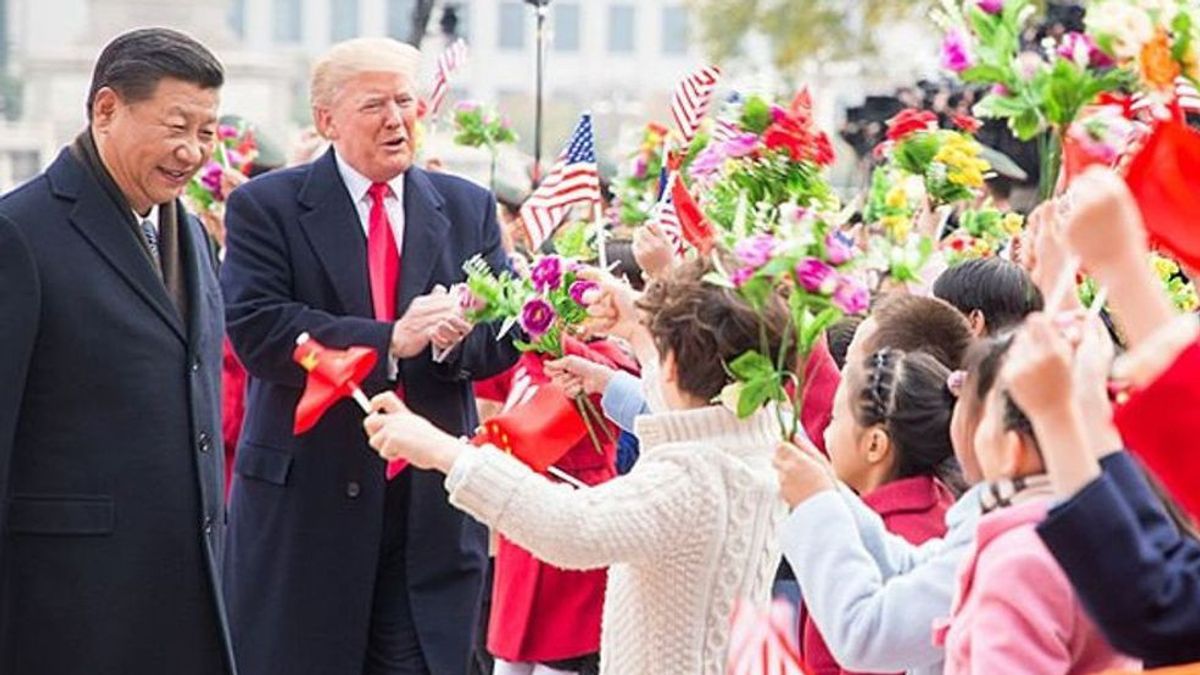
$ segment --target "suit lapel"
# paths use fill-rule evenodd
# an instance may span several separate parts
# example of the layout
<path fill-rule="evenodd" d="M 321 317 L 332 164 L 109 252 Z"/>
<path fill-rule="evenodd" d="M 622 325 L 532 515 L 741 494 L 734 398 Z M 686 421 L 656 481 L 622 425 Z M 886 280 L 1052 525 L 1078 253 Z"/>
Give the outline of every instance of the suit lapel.
<path fill-rule="evenodd" d="M 90 174 L 65 150 L 48 170 L 52 184 L 59 194 L 76 202 L 69 217 L 72 226 L 94 247 L 101 257 L 173 331 L 181 341 L 187 341 L 181 319 L 168 295 L 165 287 L 143 251 L 125 217 Z"/>
<path fill-rule="evenodd" d="M 189 342 L 193 350 L 201 348 L 207 338 L 208 326 L 204 312 L 207 302 L 208 289 L 203 279 L 215 277 L 215 270 L 212 276 L 206 274 L 202 266 L 207 266 L 212 270 L 212 260 L 207 237 L 202 228 L 194 227 L 190 216 L 181 202 L 177 200 L 176 205 L 177 225 L 179 234 L 185 291 L 188 295 L 187 307 L 189 316 L 187 322 Z"/>
<path fill-rule="evenodd" d="M 445 240 L 451 224 L 443 212 L 444 201 L 424 171 L 414 167 L 406 173 L 404 191 L 404 208 L 405 216 L 400 287 L 397 316 L 402 316 L 414 298 L 427 292 L 431 276 L 445 256 Z"/>
<path fill-rule="evenodd" d="M 306 209 L 299 218 L 301 226 L 346 312 L 352 315 L 370 317 L 374 315 L 370 295 L 366 253 L 366 243 L 357 212 L 337 169 L 332 148 L 326 154 L 311 165 L 310 173 L 300 192 L 299 201 Z"/>

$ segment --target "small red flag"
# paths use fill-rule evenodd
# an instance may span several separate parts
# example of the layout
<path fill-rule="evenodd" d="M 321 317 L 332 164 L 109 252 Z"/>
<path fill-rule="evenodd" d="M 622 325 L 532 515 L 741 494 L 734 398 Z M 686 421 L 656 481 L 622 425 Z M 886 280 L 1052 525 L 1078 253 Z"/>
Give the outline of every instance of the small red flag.
<path fill-rule="evenodd" d="M 1131 163 L 1126 176 L 1127 183 L 1140 208 L 1152 245 L 1165 249 L 1181 261 L 1192 267 L 1200 267 L 1200 201 L 1197 197 L 1197 189 L 1200 185 L 1196 177 L 1200 175 L 1200 135 L 1191 129 L 1177 115 L 1169 119 L 1159 122 L 1144 146 Z"/>
<path fill-rule="evenodd" d="M 541 474 L 560 459 L 587 435 L 587 428 L 574 401 L 568 397 L 557 387 L 550 384 L 538 385 L 530 398 L 506 412 L 489 419 L 472 441 L 475 445 L 490 444 L 513 455 Z"/>
<path fill-rule="evenodd" d="M 703 254 L 707 255 L 711 249 L 715 240 L 715 232 L 711 223 L 707 220 L 690 193 L 681 176 L 677 176 L 672 185 L 672 193 L 671 197 L 684 239 Z"/>
<path fill-rule="evenodd" d="M 297 344 L 292 358 L 308 372 L 305 389 L 297 405 L 294 426 L 294 434 L 299 435 L 311 429 L 328 409 L 340 399 L 360 393 L 359 384 L 369 375 L 377 360 L 377 353 L 373 348 L 360 346 L 342 350 L 330 349 L 319 343 L 307 333 L 302 333 L 297 339 Z"/>

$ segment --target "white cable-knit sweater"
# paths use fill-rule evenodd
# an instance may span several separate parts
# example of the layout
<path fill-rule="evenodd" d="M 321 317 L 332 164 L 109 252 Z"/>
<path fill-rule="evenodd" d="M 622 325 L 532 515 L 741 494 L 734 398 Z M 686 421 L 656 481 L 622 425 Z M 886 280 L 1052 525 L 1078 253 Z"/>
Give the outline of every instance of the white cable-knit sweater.
<path fill-rule="evenodd" d="M 451 502 L 547 562 L 570 570 L 610 567 L 601 638 L 601 673 L 608 675 L 723 675 L 734 603 L 739 597 L 765 603 L 780 557 L 776 530 L 785 513 L 771 459 L 778 436 L 773 416 L 765 410 L 744 421 L 719 406 L 639 417 L 635 426 L 643 451 L 632 472 L 596 487 L 576 490 L 543 478 L 512 457 L 492 448 L 462 454 L 445 481 Z"/>

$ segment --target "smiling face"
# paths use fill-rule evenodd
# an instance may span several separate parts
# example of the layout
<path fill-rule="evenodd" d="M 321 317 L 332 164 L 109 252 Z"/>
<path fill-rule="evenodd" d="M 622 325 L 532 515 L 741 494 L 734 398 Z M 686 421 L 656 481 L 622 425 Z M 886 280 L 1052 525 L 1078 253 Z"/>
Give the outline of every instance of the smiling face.
<path fill-rule="evenodd" d="M 339 156 L 357 171 L 374 182 L 386 182 L 406 171 L 412 165 L 414 153 L 413 141 L 418 112 L 418 104 L 411 79 L 402 72 L 359 72 L 342 81 L 330 106 L 314 106 L 314 117 L 318 128 L 325 137 L 331 140 Z"/>
<path fill-rule="evenodd" d="M 172 78 L 166 78 L 159 81 L 150 97 L 139 101 L 127 101 L 107 86 L 98 91 L 93 102 L 92 131 L 103 163 L 133 209 L 145 215 L 154 205 L 169 202 L 179 197 L 194 174 L 210 160 L 217 131 L 218 90 Z"/>

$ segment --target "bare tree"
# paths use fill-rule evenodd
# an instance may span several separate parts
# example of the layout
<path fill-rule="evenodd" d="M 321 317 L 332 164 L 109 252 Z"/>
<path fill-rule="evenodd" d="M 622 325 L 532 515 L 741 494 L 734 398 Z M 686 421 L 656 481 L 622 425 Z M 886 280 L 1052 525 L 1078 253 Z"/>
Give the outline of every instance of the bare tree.
<path fill-rule="evenodd" d="M 419 49 L 426 33 L 432 16 L 436 0 L 416 0 L 412 14 L 410 31 L 408 42 Z"/>

